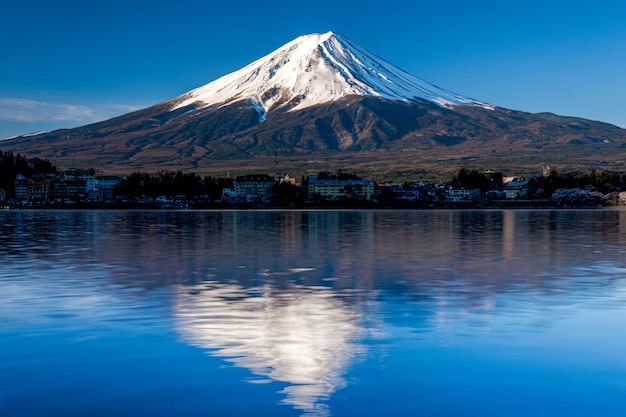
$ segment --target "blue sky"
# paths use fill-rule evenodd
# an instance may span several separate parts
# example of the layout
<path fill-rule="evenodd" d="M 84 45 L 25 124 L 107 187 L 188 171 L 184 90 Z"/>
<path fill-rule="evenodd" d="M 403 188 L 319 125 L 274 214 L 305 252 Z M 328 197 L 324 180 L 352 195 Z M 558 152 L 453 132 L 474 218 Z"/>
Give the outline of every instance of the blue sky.
<path fill-rule="evenodd" d="M 341 34 L 393 64 L 432 83 L 456 93 L 504 107 L 531 112 L 544 111 L 605 121 L 626 128 L 626 4 L 623 0 L 571 1 L 528 0 L 523 2 L 487 1 L 337 1 L 295 2 L 223 1 L 219 3 L 191 0 L 180 2 L 117 0 L 60 0 L 56 1 L 0 0 L 0 137 L 65 127 L 73 127 L 104 119 L 171 98 L 238 69 L 300 35 L 331 30 Z"/>

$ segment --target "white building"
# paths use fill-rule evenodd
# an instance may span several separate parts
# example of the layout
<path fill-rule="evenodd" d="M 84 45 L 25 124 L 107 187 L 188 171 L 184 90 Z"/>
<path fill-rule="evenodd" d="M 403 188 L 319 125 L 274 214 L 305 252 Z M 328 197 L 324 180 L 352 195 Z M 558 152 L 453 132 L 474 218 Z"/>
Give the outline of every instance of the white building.
<path fill-rule="evenodd" d="M 448 192 L 448 196 L 449 200 L 455 202 L 462 201 L 466 201 L 470 200 L 471 190 L 459 189 L 450 189 Z"/>
<path fill-rule="evenodd" d="M 374 194 L 374 180 L 319 180 L 316 174 L 311 174 L 309 177 L 309 197 L 316 195 L 331 199 L 355 197 L 368 200 L 371 199 Z"/>
<path fill-rule="evenodd" d="M 509 182 L 505 185 L 504 190 L 507 199 L 512 199 L 521 198 L 526 196 L 528 191 L 528 181 L 524 180 L 513 181 Z"/>

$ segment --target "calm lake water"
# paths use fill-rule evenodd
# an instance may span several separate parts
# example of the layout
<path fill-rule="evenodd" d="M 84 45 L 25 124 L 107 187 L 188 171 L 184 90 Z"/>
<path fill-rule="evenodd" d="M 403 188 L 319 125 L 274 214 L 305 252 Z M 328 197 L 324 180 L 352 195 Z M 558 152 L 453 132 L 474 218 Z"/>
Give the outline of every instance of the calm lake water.
<path fill-rule="evenodd" d="M 0 211 L 0 414 L 4 416 L 499 416 L 623 416 L 626 411 L 626 210 L 550 211 L 513 211 Z"/>

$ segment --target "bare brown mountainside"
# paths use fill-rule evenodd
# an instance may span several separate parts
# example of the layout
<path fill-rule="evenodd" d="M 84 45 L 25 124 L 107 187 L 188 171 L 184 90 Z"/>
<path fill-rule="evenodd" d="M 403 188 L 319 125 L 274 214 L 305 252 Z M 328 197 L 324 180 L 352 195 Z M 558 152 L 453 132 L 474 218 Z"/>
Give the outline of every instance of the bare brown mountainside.
<path fill-rule="evenodd" d="M 197 109 L 191 106 L 171 111 L 172 105 L 167 102 L 92 125 L 2 141 L 1 148 L 34 157 L 46 158 L 61 167 L 92 167 L 104 172 L 118 173 L 139 171 L 178 170 L 212 174 L 276 171 L 298 173 L 319 169 L 356 171 L 379 178 L 402 178 L 416 175 L 437 176 L 456 171 L 461 166 L 527 173 L 538 172 L 543 164 L 565 169 L 597 169 L 623 171 L 626 166 L 626 131 L 610 124 L 547 113 L 532 114 L 500 108 L 489 109 L 466 106 L 442 107 L 426 101 L 409 103 L 361 96 L 352 96 L 330 103 L 309 107 L 299 111 L 276 111 L 268 114 L 266 120 L 260 123 L 258 111 L 248 101 L 243 100 L 224 107 Z"/>

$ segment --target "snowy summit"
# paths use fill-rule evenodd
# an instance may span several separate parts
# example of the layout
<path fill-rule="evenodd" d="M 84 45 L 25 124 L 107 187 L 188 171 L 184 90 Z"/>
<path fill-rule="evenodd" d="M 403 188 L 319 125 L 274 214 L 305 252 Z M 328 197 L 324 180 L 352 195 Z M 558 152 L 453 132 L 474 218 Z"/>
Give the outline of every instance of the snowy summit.
<path fill-rule="evenodd" d="M 272 108 L 286 106 L 290 111 L 330 102 L 352 95 L 369 96 L 402 101 L 430 101 L 445 107 L 460 105 L 478 106 L 491 109 L 490 105 L 446 91 L 402 70 L 359 47 L 344 37 L 331 32 L 323 34 L 303 35 L 243 68 L 178 97 L 172 110 L 191 105 L 201 108 L 226 105 L 245 99 L 259 112 L 261 122 Z"/>

